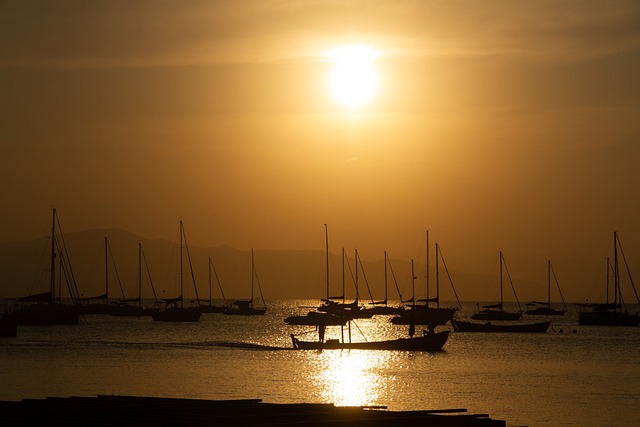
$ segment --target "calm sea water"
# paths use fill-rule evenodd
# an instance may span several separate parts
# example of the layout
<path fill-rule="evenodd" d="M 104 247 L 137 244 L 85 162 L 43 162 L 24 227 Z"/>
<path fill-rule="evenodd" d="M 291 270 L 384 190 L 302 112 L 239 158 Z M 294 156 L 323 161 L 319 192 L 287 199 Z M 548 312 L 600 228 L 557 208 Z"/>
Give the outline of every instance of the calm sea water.
<path fill-rule="evenodd" d="M 339 405 L 385 405 L 394 410 L 464 408 L 473 413 L 487 413 L 493 418 L 506 420 L 510 426 L 640 426 L 640 327 L 587 327 L 578 325 L 575 310 L 553 320 L 551 330 L 545 334 L 474 334 L 452 333 L 442 353 L 424 353 L 371 351 L 291 351 L 290 333 L 314 335 L 313 328 L 287 326 L 282 318 L 295 313 L 304 313 L 297 307 L 316 303 L 312 301 L 272 301 L 266 316 L 250 317 L 205 314 L 199 323 L 155 323 L 149 318 L 124 318 L 95 315 L 87 316 L 78 326 L 19 327 L 17 339 L 0 339 L 0 399 L 7 400 L 53 396 L 92 396 L 106 394 L 228 399 L 257 398 L 276 403 L 323 402 Z M 352 329 L 353 340 L 380 339 L 405 335 L 405 328 L 390 324 L 387 316 L 358 321 Z M 223 347 L 220 342 L 244 342 L 285 348 L 288 350 L 260 350 Z M 471 304 L 461 313 L 463 317 L 474 310 Z M 522 321 L 538 321 L 544 318 L 532 316 Z"/>

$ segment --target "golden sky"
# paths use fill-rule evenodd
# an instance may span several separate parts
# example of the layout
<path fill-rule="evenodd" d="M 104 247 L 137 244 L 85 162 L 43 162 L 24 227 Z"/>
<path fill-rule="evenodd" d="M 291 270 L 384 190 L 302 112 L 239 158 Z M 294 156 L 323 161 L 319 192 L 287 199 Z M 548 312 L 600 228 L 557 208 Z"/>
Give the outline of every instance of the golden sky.
<path fill-rule="evenodd" d="M 507 258 L 522 260 L 511 271 L 531 269 L 546 277 L 546 260 L 576 258 L 604 256 L 613 230 L 617 228 L 631 258 L 640 259 L 640 4 L 635 1 L 210 1 L 5 1 L 0 4 L 0 194 L 3 206 L 0 241 L 25 240 L 48 234 L 51 207 L 57 207 L 65 231 L 117 227 L 150 238 L 175 238 L 179 218 L 190 230 L 190 244 L 205 246 L 225 244 L 244 249 L 322 249 L 325 223 L 329 224 L 331 251 L 357 248 L 364 259 L 381 259 L 384 249 L 397 258 L 410 258 L 421 252 L 426 228 L 443 247 L 450 268 L 486 273 L 492 270 L 501 249 Z M 326 52 L 349 44 L 374 48 L 379 87 L 374 99 L 359 109 L 348 109 L 333 100 L 326 82 L 333 64 Z"/>

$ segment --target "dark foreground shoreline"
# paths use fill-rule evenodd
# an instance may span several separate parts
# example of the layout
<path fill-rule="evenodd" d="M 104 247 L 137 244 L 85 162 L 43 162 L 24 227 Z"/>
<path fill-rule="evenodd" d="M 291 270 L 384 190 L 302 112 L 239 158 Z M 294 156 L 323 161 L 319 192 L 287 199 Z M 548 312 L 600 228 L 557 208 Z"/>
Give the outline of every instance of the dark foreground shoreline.
<path fill-rule="evenodd" d="M 505 421 L 491 419 L 487 414 L 468 414 L 465 409 L 402 411 L 390 411 L 383 407 L 338 407 L 331 404 L 318 404 L 306 403 L 282 404 L 264 403 L 259 399 L 221 401 L 175 398 L 99 395 L 95 397 L 49 397 L 45 399 L 24 399 L 20 401 L 0 401 L 1 426 L 49 426 L 54 425 L 77 426 L 179 426 L 277 426 L 281 425 L 300 426 L 406 426 L 447 427 L 451 426 L 470 427 L 506 427 Z"/>

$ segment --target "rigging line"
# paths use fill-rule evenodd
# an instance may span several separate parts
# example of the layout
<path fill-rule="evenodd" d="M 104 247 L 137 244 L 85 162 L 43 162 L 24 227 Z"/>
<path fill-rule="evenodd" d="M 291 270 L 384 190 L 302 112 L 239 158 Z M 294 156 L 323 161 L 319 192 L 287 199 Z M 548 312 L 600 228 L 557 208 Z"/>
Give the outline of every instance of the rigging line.
<path fill-rule="evenodd" d="M 551 265 L 551 271 L 554 278 L 555 283 L 560 296 L 563 303 L 565 309 L 567 309 L 567 306 L 561 290 L 559 286 L 559 283 L 557 279 L 555 271 L 553 267 L 553 265 Z"/>
<path fill-rule="evenodd" d="M 116 276 L 122 295 L 123 300 L 126 300 L 126 296 L 124 291 L 120 277 L 118 272 L 117 265 L 114 258 L 110 245 L 109 241 L 107 239 L 107 243 L 108 253 L 112 262 Z"/>
<path fill-rule="evenodd" d="M 507 274 L 508 278 L 519 308 L 520 312 L 522 312 L 522 309 L 516 293 L 515 288 L 508 269 L 508 268 L 505 261 L 504 264 L 505 271 L 507 272 Z M 504 262 L 504 258 L 503 256 L 503 260 Z"/>
<path fill-rule="evenodd" d="M 620 249 L 627 273 L 635 295 L 638 302 L 640 305 L 640 300 L 632 277 L 630 271 L 620 240 L 619 236 L 616 235 L 618 243 L 618 245 Z"/>
<path fill-rule="evenodd" d="M 356 320 L 351 320 L 351 321 L 354 325 L 356 328 L 360 333 L 365 341 L 366 342 L 368 341 L 366 336 L 359 327 L 355 321 Z"/>
<path fill-rule="evenodd" d="M 362 274 L 363 277 L 372 303 L 374 302 L 374 300 L 368 283 L 364 269 L 361 258 L 360 257 L 358 253 L 358 259 L 355 261 L 359 261 L 359 264 L 361 268 Z"/>
<path fill-rule="evenodd" d="M 397 280 L 390 261 L 387 254 L 387 260 L 384 261 L 387 262 L 388 260 L 388 265 L 392 275 L 394 282 L 394 284 L 400 298 L 401 303 L 404 303 L 402 296 L 402 293 L 399 288 Z"/>
<path fill-rule="evenodd" d="M 62 249 L 57 239 L 56 240 L 56 247 L 59 254 L 59 262 L 60 268 L 64 277 L 68 292 L 72 300 L 79 300 L 79 295 L 77 287 L 73 286 L 72 277 L 72 273 L 71 266 L 67 258 L 67 254 Z M 62 283 L 60 283 L 60 292 L 62 288 Z M 58 299 L 61 299 L 61 295 L 58 295 Z"/>
<path fill-rule="evenodd" d="M 347 266 L 352 279 L 352 283 L 354 283 L 354 285 L 356 292 L 356 300 L 359 301 L 359 292 L 357 288 L 356 286 L 355 288 L 355 279 L 353 271 L 351 268 L 348 258 L 349 257 L 345 257 L 345 262 Z"/>
<path fill-rule="evenodd" d="M 226 302 L 226 297 L 225 297 L 221 283 L 221 282 L 219 279 L 219 277 L 212 260 L 213 259 L 209 258 L 209 261 L 211 265 L 212 269 L 213 272 L 222 295 L 224 301 Z"/>
<path fill-rule="evenodd" d="M 254 266 L 254 273 L 257 285 L 258 285 L 259 290 L 263 305 L 266 309 L 266 304 L 261 287 L 259 279 L 258 274 Z"/>
<path fill-rule="evenodd" d="M 442 261 L 450 283 L 452 287 L 454 294 L 458 303 L 459 308 L 463 308 L 460 301 L 456 290 L 452 280 L 441 249 L 440 247 L 439 250 L 440 257 Z"/>
<path fill-rule="evenodd" d="M 68 286 L 72 286 L 74 291 L 69 293 L 76 295 L 74 296 L 71 297 L 77 299 L 79 297 L 79 293 L 76 280 L 73 271 L 71 267 L 71 263 L 68 251 L 66 245 L 64 237 L 58 215 L 55 217 L 59 232 L 59 237 L 62 243 L 62 249 L 69 265 L 70 274 L 71 282 Z M 57 243 L 58 239 L 55 239 Z"/>
<path fill-rule="evenodd" d="M 185 243 L 185 249 L 186 249 L 190 272 L 196 296 L 196 300 L 198 305 L 200 300 L 199 298 L 197 284 L 196 286 L 196 281 L 194 272 L 191 259 L 190 254 L 189 248 L 187 242 L 186 233 L 183 225 L 182 231 L 182 235 Z"/>
<path fill-rule="evenodd" d="M 148 277 L 152 290 L 154 297 L 155 303 L 156 301 L 157 304 L 158 300 L 155 289 L 152 279 L 149 267 L 144 250 L 142 250 L 142 255 L 143 259 L 146 269 Z"/>
<path fill-rule="evenodd" d="M 65 256 L 61 254 L 60 259 L 60 265 L 62 273 L 64 277 L 68 292 L 72 299 L 79 299 L 79 295 L 75 294 L 70 279 L 70 266 L 67 261 Z M 58 299 L 61 300 L 61 290 L 59 296 L 58 294 Z M 62 283 L 59 283 L 60 291 L 62 288 Z"/>

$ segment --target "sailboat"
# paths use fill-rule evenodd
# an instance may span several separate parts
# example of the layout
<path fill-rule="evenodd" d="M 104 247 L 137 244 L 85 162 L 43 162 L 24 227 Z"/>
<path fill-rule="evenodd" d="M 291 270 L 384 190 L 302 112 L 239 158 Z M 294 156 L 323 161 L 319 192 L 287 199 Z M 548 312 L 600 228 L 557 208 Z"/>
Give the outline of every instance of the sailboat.
<path fill-rule="evenodd" d="M 198 301 L 199 305 L 193 309 L 197 309 L 202 313 L 222 313 L 228 308 L 228 304 L 226 302 L 226 298 L 216 271 L 211 257 L 209 257 L 208 262 L 208 276 L 209 292 L 209 296 L 208 300 L 202 299 Z M 223 299 L 224 303 L 221 305 L 214 305 L 212 297 L 212 272 L 215 277 Z"/>
<path fill-rule="evenodd" d="M 105 273 L 106 280 L 105 281 L 105 289 L 102 295 L 78 298 L 80 302 L 87 302 L 78 306 L 80 310 L 83 314 L 109 314 L 112 308 L 109 303 L 108 269 L 108 240 L 106 235 L 104 239 L 105 251 L 105 264 L 106 268 Z M 93 302 L 103 300 L 103 302 Z"/>
<path fill-rule="evenodd" d="M 473 319 L 478 320 L 518 320 L 522 315 L 522 309 L 518 312 L 508 312 L 503 310 L 503 269 L 504 259 L 502 251 L 499 252 L 500 266 L 500 302 L 496 304 L 482 306 L 483 309 L 472 316 Z M 507 273 L 518 306 L 520 306 L 511 278 L 507 269 Z"/>
<path fill-rule="evenodd" d="M 60 276 L 57 283 L 62 286 L 63 276 L 66 281 L 71 298 L 74 302 L 78 297 L 78 293 L 65 244 L 63 239 L 55 233 L 59 227 L 55 207 L 52 212 L 51 247 L 49 285 L 49 291 L 17 299 L 21 303 L 32 303 L 32 304 L 15 308 L 12 313 L 3 315 L 10 322 L 26 325 L 78 324 L 79 316 L 79 310 L 75 305 L 71 306 L 60 303 L 61 289 L 56 293 L 56 260 L 59 260 L 59 270 Z"/>
<path fill-rule="evenodd" d="M 304 315 L 292 315 L 285 318 L 284 322 L 291 325 L 318 326 L 316 327 L 327 326 L 332 326 L 345 325 L 347 321 L 346 317 L 326 311 L 312 310 L 314 311 L 309 311 Z M 323 302 L 323 307 L 334 303 L 330 295 L 330 289 L 329 285 L 330 281 L 329 268 L 329 254 L 328 231 L 327 224 L 324 224 L 325 230 L 325 244 L 326 286 L 326 298 Z"/>
<path fill-rule="evenodd" d="M 548 264 L 547 297 L 547 302 L 542 302 L 534 301 L 527 305 L 533 305 L 538 307 L 527 310 L 525 314 L 532 315 L 563 315 L 567 312 L 567 307 L 558 283 L 556 275 L 551 264 L 551 260 L 548 260 Z M 564 309 L 555 309 L 551 308 L 551 276 L 553 275 L 558 291 L 564 306 Z"/>
<path fill-rule="evenodd" d="M 170 299 L 164 299 L 165 304 L 165 308 L 152 315 L 154 321 L 182 322 L 198 322 L 201 317 L 201 313 L 197 310 L 189 308 L 183 307 L 183 241 L 186 247 L 186 239 L 184 235 L 183 221 L 180 221 L 179 244 L 180 270 L 180 294 L 178 297 Z M 189 256 L 189 263 L 191 267 L 191 261 Z M 193 272 L 191 269 L 193 279 Z"/>
<path fill-rule="evenodd" d="M 408 310 L 399 313 L 399 315 L 391 319 L 392 323 L 397 324 L 408 325 L 412 324 L 417 325 L 427 325 L 431 324 L 438 325 L 444 325 L 452 319 L 458 308 L 448 307 L 440 307 L 439 282 L 439 261 L 441 257 L 441 253 L 438 243 L 435 244 L 436 278 L 436 296 L 430 299 L 430 279 L 429 256 L 429 234 L 427 229 L 426 238 L 426 298 L 417 300 L 417 302 L 424 302 L 424 305 L 413 303 Z M 458 298 L 447 268 L 442 257 L 444 266 L 457 299 Z M 414 288 L 415 275 L 413 272 L 413 259 L 412 261 L 412 288 Z M 430 303 L 436 303 L 435 307 L 430 306 Z M 459 299 L 458 306 L 461 306 Z"/>
<path fill-rule="evenodd" d="M 401 313 L 404 311 L 404 307 L 396 307 L 388 305 L 388 274 L 387 270 L 388 264 L 388 256 L 386 251 L 384 251 L 384 299 L 381 301 L 374 301 L 373 298 L 369 305 L 372 305 L 374 307 L 367 309 L 375 315 L 391 315 Z"/>
<path fill-rule="evenodd" d="M 156 303 L 158 302 L 154 286 L 151 277 L 148 265 L 142 248 L 142 244 L 138 242 L 138 297 L 129 299 L 125 298 L 123 293 L 123 299 L 116 302 L 110 311 L 109 314 L 113 316 L 125 317 L 126 316 L 132 317 L 139 316 L 151 316 L 158 313 L 159 309 L 157 307 L 149 308 L 142 305 L 142 272 L 143 260 L 145 265 L 150 284 Z M 131 304 L 129 303 L 138 303 L 136 304 Z"/>
<path fill-rule="evenodd" d="M 612 303 L 609 302 L 609 261 L 607 258 L 607 295 L 605 303 L 595 304 L 587 304 L 591 311 L 582 311 L 579 315 L 579 325 L 585 325 L 612 326 L 638 326 L 640 323 L 640 314 L 623 311 L 623 303 L 620 285 L 620 273 L 618 255 L 618 248 L 622 254 L 629 279 L 639 305 L 640 299 L 637 292 L 632 278 L 616 231 L 613 234 L 614 252 L 613 277 L 614 281 L 613 294 L 614 298 Z"/>
<path fill-rule="evenodd" d="M 492 323 L 491 321 L 519 320 L 523 312 L 507 312 L 503 310 L 503 271 L 504 257 L 500 250 L 500 303 L 496 304 L 483 306 L 483 310 L 473 315 L 472 318 L 476 320 L 489 320 L 484 323 L 471 322 L 454 319 L 450 320 L 455 332 L 499 332 L 522 333 L 542 333 L 546 332 L 552 322 L 548 321 L 533 323 Z M 504 268 L 506 271 L 518 306 L 520 306 L 511 277 L 505 264 Z"/>
<path fill-rule="evenodd" d="M 346 303 L 344 299 L 345 291 L 345 264 L 348 264 L 348 260 L 345 257 L 345 252 L 343 247 L 342 252 L 342 303 L 336 302 L 335 300 L 341 297 L 335 297 L 327 298 L 322 306 L 318 307 L 319 311 L 332 314 L 350 319 L 363 318 L 371 318 L 374 314 L 374 310 L 362 308 L 364 307 L 359 304 L 360 299 L 359 292 L 359 281 L 358 266 L 359 256 L 356 248 L 354 257 L 355 263 L 355 277 L 354 281 L 355 287 L 355 297 L 354 302 Z M 351 268 L 349 264 L 349 268 L 351 272 Z"/>
<path fill-rule="evenodd" d="M 260 285 L 258 284 L 259 289 L 263 306 L 259 307 L 254 306 L 254 285 L 256 277 L 254 257 L 254 252 L 252 247 L 251 252 L 251 298 L 248 300 L 238 300 L 233 302 L 231 307 L 224 310 L 223 314 L 232 315 L 264 315 L 267 310 L 266 304 L 264 304 L 264 299 Z"/>

